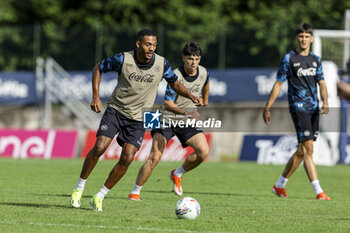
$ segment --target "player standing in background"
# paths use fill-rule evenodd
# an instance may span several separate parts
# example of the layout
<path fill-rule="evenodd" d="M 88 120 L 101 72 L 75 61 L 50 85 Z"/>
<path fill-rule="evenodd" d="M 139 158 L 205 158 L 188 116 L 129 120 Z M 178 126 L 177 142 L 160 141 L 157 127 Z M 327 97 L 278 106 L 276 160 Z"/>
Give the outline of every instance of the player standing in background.
<path fill-rule="evenodd" d="M 327 90 L 322 69 L 321 59 L 310 51 L 310 47 L 313 40 L 313 29 L 309 24 L 301 23 L 296 30 L 296 39 L 298 43 L 297 49 L 291 51 L 284 56 L 281 62 L 274 85 L 272 89 L 264 110 L 263 117 L 266 124 L 269 125 L 271 118 L 270 108 L 278 96 L 282 87 L 283 81 L 288 80 L 288 90 L 289 108 L 296 130 L 298 141 L 298 146 L 297 150 L 288 161 L 282 174 L 273 187 L 271 191 L 280 197 L 287 197 L 285 186 L 288 180 L 298 167 L 304 160 L 304 167 L 318 200 L 331 200 L 322 189 L 318 179 L 316 167 L 313 161 L 313 141 L 316 140 L 319 132 L 319 116 L 320 112 L 317 91 L 317 83 L 319 84 L 322 101 L 321 113 L 327 114 L 329 111 Z"/>
<path fill-rule="evenodd" d="M 73 207 L 80 208 L 80 200 L 88 177 L 97 163 L 100 157 L 108 147 L 115 135 L 119 132 L 117 140 L 122 149 L 119 161 L 110 172 L 109 176 L 101 189 L 90 201 L 95 211 L 102 211 L 102 202 L 104 197 L 117 182 L 123 177 L 134 158 L 135 154 L 141 146 L 145 130 L 143 127 L 142 116 L 142 108 L 152 107 L 156 96 L 159 83 L 164 77 L 168 83 L 176 92 L 183 96 L 191 99 L 196 105 L 201 103 L 200 98 L 193 96 L 177 79 L 168 61 L 155 53 L 157 42 L 156 34 L 152 30 L 144 29 L 137 34 L 136 50 L 117 54 L 105 59 L 94 67 L 92 81 L 93 95 L 93 99 L 91 103 L 91 109 L 96 112 L 100 112 L 102 103 L 99 97 L 99 89 L 101 77 L 101 73 L 112 71 L 118 72 L 118 83 L 111 97 L 108 102 L 108 106 L 101 120 L 97 135 L 97 139 L 95 145 L 88 153 L 85 159 L 78 182 L 73 191 L 70 202 Z"/>
<path fill-rule="evenodd" d="M 149 156 L 145 163 L 140 169 L 136 182 L 128 198 L 131 200 L 141 201 L 140 193 L 143 186 L 151 175 L 153 170 L 160 160 L 163 154 L 166 145 L 173 136 L 177 136 L 184 148 L 190 146 L 194 149 L 194 153 L 190 154 L 178 168 L 171 171 L 169 175 L 173 183 L 173 190 L 176 195 L 182 195 L 181 181 L 183 174 L 193 169 L 202 163 L 206 159 L 209 154 L 209 147 L 204 133 L 200 130 L 194 127 L 190 127 L 168 126 L 170 127 L 159 129 L 155 129 L 151 132 L 153 139 L 152 148 Z M 209 89 L 209 72 L 203 67 L 199 65 L 202 53 L 201 49 L 197 43 L 189 43 L 184 46 L 182 58 L 183 60 L 183 66 L 177 68 L 174 72 L 178 77 L 178 80 L 194 95 L 198 97 L 202 96 L 201 101 L 201 105 L 205 107 L 208 103 Z M 190 101 L 182 96 L 178 96 L 169 83 L 166 90 L 164 105 L 165 111 L 162 112 L 163 116 L 173 121 L 180 120 L 185 120 L 189 117 L 199 120 L 200 117 L 195 105 Z M 179 114 L 181 118 L 174 118 L 174 114 Z"/>

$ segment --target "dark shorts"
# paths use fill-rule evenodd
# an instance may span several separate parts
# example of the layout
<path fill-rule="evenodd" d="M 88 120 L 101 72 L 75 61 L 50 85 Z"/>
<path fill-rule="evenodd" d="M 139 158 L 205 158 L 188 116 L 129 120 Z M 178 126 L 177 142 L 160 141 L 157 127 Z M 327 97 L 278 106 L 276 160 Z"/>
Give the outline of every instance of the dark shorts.
<path fill-rule="evenodd" d="M 297 135 L 298 141 L 300 143 L 308 140 L 312 140 L 316 141 L 317 137 L 319 133 L 319 113 L 298 112 L 292 112 L 291 115 L 293 120 Z"/>
<path fill-rule="evenodd" d="M 116 134 L 119 133 L 118 138 L 117 136 L 117 141 L 120 146 L 123 146 L 124 143 L 128 143 L 133 145 L 139 149 L 142 143 L 145 131 L 143 127 L 143 122 L 130 119 L 123 115 L 115 109 L 111 107 L 107 107 L 102 117 L 97 134 L 97 137 L 102 135 L 113 139 Z"/>
<path fill-rule="evenodd" d="M 186 144 L 186 141 L 193 137 L 195 135 L 199 133 L 203 133 L 203 131 L 198 129 L 194 127 L 175 127 L 171 126 L 173 127 L 158 129 L 153 129 L 151 132 L 152 138 L 155 133 L 159 133 L 163 135 L 166 139 L 167 143 L 173 136 L 177 136 L 182 145 L 183 148 L 185 148 L 189 145 Z"/>

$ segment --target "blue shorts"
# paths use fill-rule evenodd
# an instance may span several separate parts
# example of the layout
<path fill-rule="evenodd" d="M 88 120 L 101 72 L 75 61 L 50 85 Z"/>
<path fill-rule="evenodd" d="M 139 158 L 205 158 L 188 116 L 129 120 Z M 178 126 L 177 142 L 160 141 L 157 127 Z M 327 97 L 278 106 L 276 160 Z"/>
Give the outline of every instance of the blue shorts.
<path fill-rule="evenodd" d="M 151 132 L 152 138 L 155 133 L 159 133 L 163 135 L 168 143 L 173 136 L 177 136 L 182 145 L 183 148 L 185 148 L 189 145 L 186 144 L 187 141 L 195 135 L 199 133 L 203 133 L 203 131 L 198 129 L 194 127 L 179 127 L 177 126 L 175 127 L 172 126 L 168 128 L 157 129 L 153 129 Z"/>
<path fill-rule="evenodd" d="M 130 119 L 123 115 L 115 109 L 111 107 L 107 107 L 102 117 L 97 134 L 97 137 L 102 135 L 113 139 L 115 135 L 119 132 L 117 139 L 118 145 L 123 146 L 125 142 L 131 144 L 139 149 L 142 143 L 145 131 L 143 127 L 143 122 Z"/>
<path fill-rule="evenodd" d="M 312 140 L 316 141 L 317 137 L 319 133 L 319 113 L 317 112 L 313 113 L 305 112 L 292 112 L 291 114 L 296 131 L 299 144 L 300 143 L 308 140 Z"/>

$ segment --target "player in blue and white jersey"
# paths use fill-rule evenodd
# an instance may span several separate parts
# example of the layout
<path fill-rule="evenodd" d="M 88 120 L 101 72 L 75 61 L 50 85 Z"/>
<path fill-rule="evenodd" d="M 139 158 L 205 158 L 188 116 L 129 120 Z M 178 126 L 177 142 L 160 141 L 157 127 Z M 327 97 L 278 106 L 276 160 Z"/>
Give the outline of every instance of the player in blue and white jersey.
<path fill-rule="evenodd" d="M 100 113 L 102 104 L 99 95 L 99 89 L 102 73 L 113 71 L 118 73 L 118 83 L 113 92 L 108 102 L 108 106 L 101 120 L 95 145 L 88 153 L 85 159 L 78 182 L 73 191 L 70 202 L 72 206 L 76 208 L 80 207 L 80 201 L 85 185 L 87 179 L 97 163 L 100 157 L 108 147 L 116 134 L 119 133 L 117 139 L 122 149 L 119 161 L 111 171 L 106 181 L 100 190 L 90 201 L 90 202 L 95 211 L 102 211 L 102 202 L 105 196 L 114 185 L 123 177 L 134 158 L 135 154 L 141 146 L 145 130 L 143 126 L 142 112 L 144 108 L 149 108 L 153 106 L 159 84 L 163 78 L 168 82 L 177 93 L 189 99 L 196 104 L 200 104 L 200 98 L 193 95 L 179 82 L 168 61 L 163 57 L 155 53 L 157 42 L 156 34 L 152 30 L 145 29 L 138 32 L 136 43 L 136 50 L 117 54 L 105 59 L 94 67 L 92 81 L 93 99 L 90 105 L 92 110 Z"/>
<path fill-rule="evenodd" d="M 298 47 L 285 55 L 282 60 L 277 74 L 276 81 L 272 89 L 264 110 L 263 117 L 266 124 L 269 125 L 271 120 L 270 108 L 278 96 L 281 90 L 283 82 L 287 80 L 288 84 L 288 93 L 289 107 L 296 131 L 298 140 L 298 147 L 296 151 L 289 160 L 282 174 L 271 190 L 280 197 L 287 197 L 285 186 L 288 180 L 298 167 L 304 160 L 304 167 L 318 200 L 330 200 L 321 187 L 318 179 L 316 167 L 313 161 L 313 141 L 316 140 L 319 132 L 319 113 L 327 114 L 329 110 L 328 105 L 328 97 L 327 90 L 322 69 L 321 59 L 310 51 L 310 47 L 313 40 L 313 28 L 308 24 L 302 23 L 297 27 L 296 34 L 296 39 L 298 43 Z M 320 110 L 317 92 L 317 85 L 319 85 L 321 96 L 323 103 Z"/>

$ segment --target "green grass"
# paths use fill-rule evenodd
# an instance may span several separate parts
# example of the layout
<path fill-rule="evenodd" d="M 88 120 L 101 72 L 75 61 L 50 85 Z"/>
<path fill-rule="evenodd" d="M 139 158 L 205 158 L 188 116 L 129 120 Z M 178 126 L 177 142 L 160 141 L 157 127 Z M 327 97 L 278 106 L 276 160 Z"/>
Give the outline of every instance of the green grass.
<path fill-rule="evenodd" d="M 174 207 L 179 197 L 170 192 L 172 185 L 168 177 L 169 171 L 181 163 L 160 162 L 153 174 L 142 190 L 142 202 L 127 201 L 127 196 L 134 184 L 141 162 L 133 162 L 124 178 L 113 188 L 104 200 L 104 212 L 94 212 L 88 203 L 91 197 L 101 188 L 115 161 L 100 161 L 87 182 L 80 209 L 72 209 L 69 204 L 70 194 L 77 181 L 83 161 L 79 160 L 40 160 L 30 159 L 26 160 L 0 159 L 0 232 L 147 232 L 350 232 L 350 203 L 349 199 L 350 181 L 350 168 L 346 166 L 326 167 L 317 167 L 321 184 L 333 201 L 318 201 L 302 167 L 300 167 L 287 184 L 288 198 L 284 199 L 274 196 L 270 189 L 283 170 L 283 166 L 261 165 L 254 163 L 206 163 L 185 175 L 183 181 L 184 196 L 191 196 L 198 200 L 201 206 L 201 216 L 195 221 L 177 219 L 174 212 Z"/>

